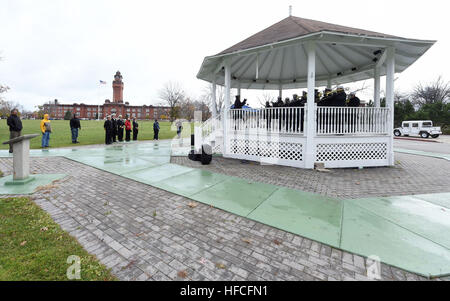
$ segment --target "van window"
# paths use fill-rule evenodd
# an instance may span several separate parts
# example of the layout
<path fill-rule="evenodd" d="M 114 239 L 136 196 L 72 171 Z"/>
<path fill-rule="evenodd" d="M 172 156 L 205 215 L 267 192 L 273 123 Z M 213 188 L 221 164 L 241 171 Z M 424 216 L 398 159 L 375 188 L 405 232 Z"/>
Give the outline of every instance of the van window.
<path fill-rule="evenodd" d="M 413 123 L 412 126 L 414 128 L 418 128 L 419 126 L 419 124 L 417 123 Z"/>
<path fill-rule="evenodd" d="M 405 123 L 404 125 L 403 123 L 403 128 L 409 128 L 409 123 Z"/>
<path fill-rule="evenodd" d="M 424 122 L 423 125 L 423 127 L 432 127 L 432 123 L 430 122 Z"/>

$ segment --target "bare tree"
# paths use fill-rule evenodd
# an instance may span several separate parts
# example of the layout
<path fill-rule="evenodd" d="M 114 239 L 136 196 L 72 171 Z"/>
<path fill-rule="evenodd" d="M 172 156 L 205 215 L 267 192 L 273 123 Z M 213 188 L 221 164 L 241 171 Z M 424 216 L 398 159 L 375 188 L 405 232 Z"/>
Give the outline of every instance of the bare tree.
<path fill-rule="evenodd" d="M 276 101 L 276 97 L 273 95 L 269 93 L 265 93 L 260 97 L 258 97 L 258 100 L 260 104 L 262 107 L 266 107 L 266 103 L 268 102 L 269 104 Z"/>
<path fill-rule="evenodd" d="M 449 101 L 450 97 L 450 82 L 445 82 L 440 75 L 437 80 L 424 86 L 420 82 L 415 88 L 411 95 L 414 104 L 418 106 L 422 106 L 426 104 L 431 104 L 439 102 L 443 102 L 445 103 Z"/>
<path fill-rule="evenodd" d="M 185 99 L 185 93 L 180 83 L 174 82 L 167 82 L 159 92 L 159 98 L 165 102 L 170 108 L 170 118 L 172 122 L 177 118 L 179 114 L 178 109 L 178 104 Z"/>
<path fill-rule="evenodd" d="M 225 89 L 223 86 L 217 85 L 216 88 L 216 102 L 215 107 L 216 105 L 217 114 L 220 115 L 222 111 L 225 101 Z M 201 98 L 200 96 L 201 101 L 208 105 L 209 106 L 213 105 L 214 107 L 214 104 L 212 104 L 212 84 L 208 84 L 203 88 Z M 233 92 L 231 92 L 230 97 L 232 99 L 235 97 Z M 212 107 L 211 110 L 213 109 Z"/>

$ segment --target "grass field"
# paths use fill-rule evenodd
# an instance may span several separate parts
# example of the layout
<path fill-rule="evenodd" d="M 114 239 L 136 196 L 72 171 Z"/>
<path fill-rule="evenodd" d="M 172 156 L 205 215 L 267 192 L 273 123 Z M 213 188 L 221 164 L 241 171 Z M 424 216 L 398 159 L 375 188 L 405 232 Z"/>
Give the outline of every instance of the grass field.
<path fill-rule="evenodd" d="M 74 255 L 81 259 L 81 281 L 110 281 L 116 279 L 105 266 L 101 265 L 95 257 L 87 253 L 75 239 L 65 232 L 53 221 L 49 215 L 28 198 L 9 198 L 0 200 L 0 281 L 67 281 L 67 270 L 73 263 L 67 264 L 68 257 Z"/>
<path fill-rule="evenodd" d="M 81 125 L 82 129 L 79 133 L 79 145 L 105 144 L 105 136 L 103 127 L 104 121 L 81 121 Z M 71 139 L 71 132 L 70 130 L 69 121 L 59 120 L 52 121 L 52 133 L 50 139 L 50 148 L 73 146 Z M 139 140 L 153 140 L 153 121 L 139 121 Z M 160 122 L 160 129 L 159 139 L 173 139 L 176 135 L 176 127 L 169 122 Z M 24 130 L 23 128 L 22 134 L 40 134 L 40 120 L 22 120 Z M 9 129 L 6 123 L 6 120 L 0 120 L 0 134 L 1 142 L 9 140 Z M 41 146 L 41 140 L 39 136 L 31 141 L 31 149 L 39 149 Z M 189 129 L 187 125 L 184 124 L 183 137 L 190 137 Z M 0 145 L 0 149 L 7 149 L 8 145 Z"/>

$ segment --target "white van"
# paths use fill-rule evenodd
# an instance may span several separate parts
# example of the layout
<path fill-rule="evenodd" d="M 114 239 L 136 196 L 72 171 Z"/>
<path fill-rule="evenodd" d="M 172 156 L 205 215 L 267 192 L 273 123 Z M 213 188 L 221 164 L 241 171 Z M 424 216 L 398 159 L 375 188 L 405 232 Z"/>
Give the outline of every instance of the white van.
<path fill-rule="evenodd" d="M 401 128 L 397 128 L 394 130 L 394 134 L 396 137 L 407 136 L 419 136 L 423 138 L 429 138 L 430 136 L 433 138 L 437 138 L 442 134 L 441 127 L 433 127 L 433 121 L 404 121 Z"/>

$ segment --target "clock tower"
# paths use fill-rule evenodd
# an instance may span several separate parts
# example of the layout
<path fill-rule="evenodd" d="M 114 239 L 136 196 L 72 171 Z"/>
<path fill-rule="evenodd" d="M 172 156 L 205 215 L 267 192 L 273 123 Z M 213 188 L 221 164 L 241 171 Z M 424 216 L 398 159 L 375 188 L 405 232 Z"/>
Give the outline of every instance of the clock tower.
<path fill-rule="evenodd" d="M 122 80 L 123 78 L 119 70 L 117 72 L 114 77 L 113 86 L 113 103 L 123 103 L 123 96 L 124 84 Z"/>

